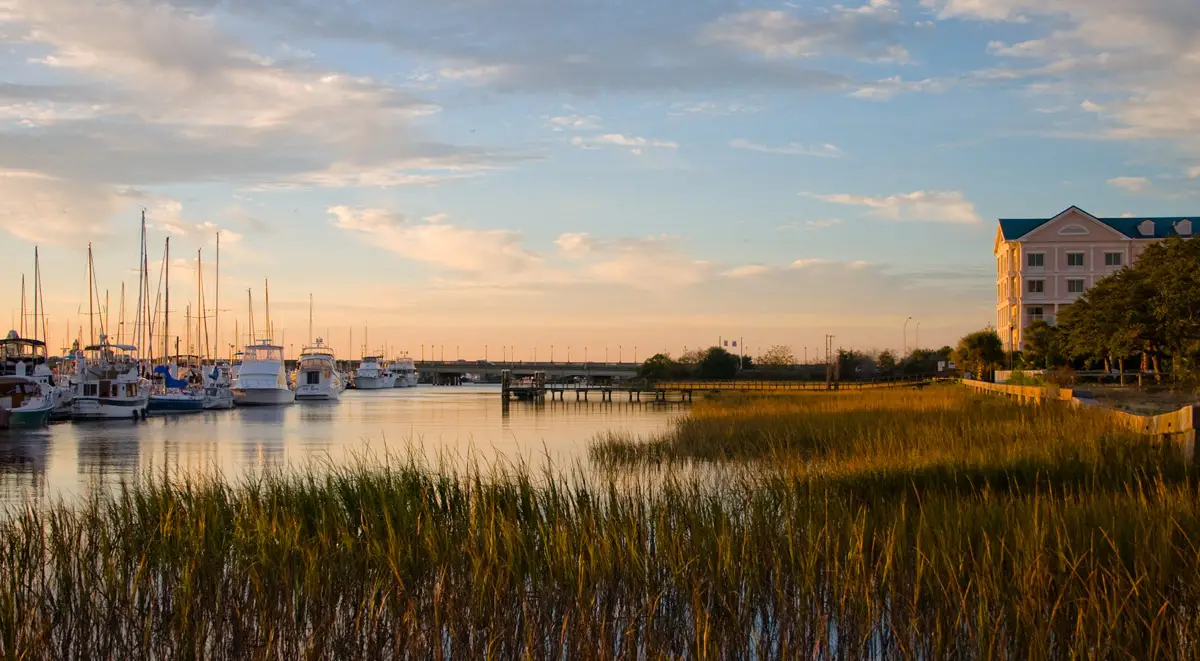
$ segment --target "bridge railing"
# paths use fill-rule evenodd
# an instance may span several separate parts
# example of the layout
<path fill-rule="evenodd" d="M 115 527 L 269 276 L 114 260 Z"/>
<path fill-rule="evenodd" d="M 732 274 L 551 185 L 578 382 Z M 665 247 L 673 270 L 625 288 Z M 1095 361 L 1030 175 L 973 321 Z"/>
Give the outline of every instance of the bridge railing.
<path fill-rule="evenodd" d="M 825 381 L 768 381 L 746 380 L 703 380 L 681 381 L 661 381 L 654 384 L 656 388 L 675 390 L 725 390 L 748 391 L 823 391 L 832 389 L 843 390 L 861 390 L 903 386 L 927 382 L 934 378 L 931 374 L 920 376 L 892 377 L 866 381 L 841 381 L 830 384 Z"/>

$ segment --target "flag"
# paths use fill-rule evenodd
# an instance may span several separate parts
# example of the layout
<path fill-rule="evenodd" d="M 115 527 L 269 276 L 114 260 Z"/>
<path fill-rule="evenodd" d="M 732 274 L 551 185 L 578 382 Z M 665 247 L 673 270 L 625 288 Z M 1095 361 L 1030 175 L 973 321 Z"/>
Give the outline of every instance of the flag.
<path fill-rule="evenodd" d="M 729 341 L 725 340 L 727 341 L 723 341 L 723 346 L 728 347 L 729 345 Z"/>
<path fill-rule="evenodd" d="M 732 343 L 732 345 L 735 349 L 737 346 L 737 342 L 735 339 Z"/>

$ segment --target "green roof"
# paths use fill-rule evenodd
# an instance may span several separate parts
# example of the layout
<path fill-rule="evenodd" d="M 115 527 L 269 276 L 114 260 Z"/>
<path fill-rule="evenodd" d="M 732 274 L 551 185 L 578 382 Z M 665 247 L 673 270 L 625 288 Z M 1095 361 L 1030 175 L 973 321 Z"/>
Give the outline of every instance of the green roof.
<path fill-rule="evenodd" d="M 1075 209 L 1095 219 L 1129 238 L 1138 239 L 1165 238 L 1176 235 L 1175 226 L 1181 220 L 1200 220 L 1200 214 L 1189 217 L 1149 217 L 1097 218 L 1077 207 L 1071 207 L 1066 210 Z M 1062 214 L 1053 217 L 1044 218 L 998 219 L 1004 241 L 1017 240 L 1052 220 Z M 1137 226 L 1148 220 L 1154 224 L 1154 235 L 1142 235 Z"/>

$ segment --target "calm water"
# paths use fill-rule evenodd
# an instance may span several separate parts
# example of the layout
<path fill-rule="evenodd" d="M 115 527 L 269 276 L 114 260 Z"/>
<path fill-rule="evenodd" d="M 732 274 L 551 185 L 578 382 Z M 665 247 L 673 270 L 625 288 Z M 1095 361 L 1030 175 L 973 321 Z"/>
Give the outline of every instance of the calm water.
<path fill-rule="evenodd" d="M 557 466 L 565 467 L 578 460 L 586 460 L 588 442 L 600 431 L 616 430 L 645 435 L 664 429 L 672 419 L 687 411 L 678 405 L 556 402 L 538 406 L 514 401 L 505 413 L 496 386 L 468 386 L 452 388 L 423 387 L 405 390 L 347 391 L 338 403 L 303 403 L 281 408 L 253 408 L 151 419 L 146 422 L 65 423 L 34 431 L 0 431 L 0 509 L 20 505 L 32 499 L 74 498 L 96 487 L 110 488 L 149 469 L 168 468 L 236 477 L 268 467 L 295 468 L 344 462 L 368 454 L 405 453 L 411 442 L 433 459 L 441 452 L 488 461 L 500 455 L 510 459 L 525 458 L 540 466 L 547 453 Z"/>

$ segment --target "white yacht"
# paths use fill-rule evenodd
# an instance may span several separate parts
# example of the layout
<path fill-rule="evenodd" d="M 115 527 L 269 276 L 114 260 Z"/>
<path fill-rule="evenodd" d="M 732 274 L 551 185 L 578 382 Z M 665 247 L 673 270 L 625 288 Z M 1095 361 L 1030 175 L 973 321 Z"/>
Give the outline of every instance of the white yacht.
<path fill-rule="evenodd" d="M 393 387 L 395 377 L 387 370 L 385 365 L 381 364 L 381 358 L 373 356 L 363 358 L 353 380 L 357 389 L 366 390 L 384 389 Z"/>
<path fill-rule="evenodd" d="M 285 370 L 282 346 L 271 344 L 269 340 L 263 340 L 258 343 L 245 347 L 242 362 L 232 385 L 232 389 L 235 402 L 238 406 L 270 406 L 294 404 L 296 393 L 290 388 Z"/>
<path fill-rule="evenodd" d="M 5 339 L 0 341 L 0 375 L 30 377 L 38 383 L 41 390 L 41 395 L 53 408 L 52 418 L 65 419 L 70 416 L 70 405 L 72 394 L 65 377 L 56 377 L 48 364 L 47 351 L 44 341 L 20 337 L 16 331 L 10 331 Z"/>
<path fill-rule="evenodd" d="M 136 347 L 129 345 L 117 345 L 109 343 L 107 335 L 101 334 L 99 344 L 85 347 L 81 356 L 76 361 L 76 375 L 72 382 L 74 395 L 71 406 L 72 418 L 79 420 L 132 419 L 145 419 L 149 401 L 147 384 L 140 376 Z"/>
<path fill-rule="evenodd" d="M 396 359 L 391 365 L 389 370 L 395 378 L 394 387 L 399 388 L 410 388 L 418 386 L 418 375 L 413 360 L 406 356 Z"/>
<path fill-rule="evenodd" d="M 228 362 L 219 359 L 204 376 L 204 390 L 205 394 L 204 405 L 204 410 L 219 410 L 230 409 L 234 407 L 234 398 L 232 390 L 232 370 Z"/>
<path fill-rule="evenodd" d="M 340 372 L 337 368 L 335 355 L 332 349 L 324 344 L 322 338 L 317 338 L 315 344 L 304 347 L 299 359 L 299 364 L 294 376 L 297 400 L 338 400 L 346 385 Z"/>

